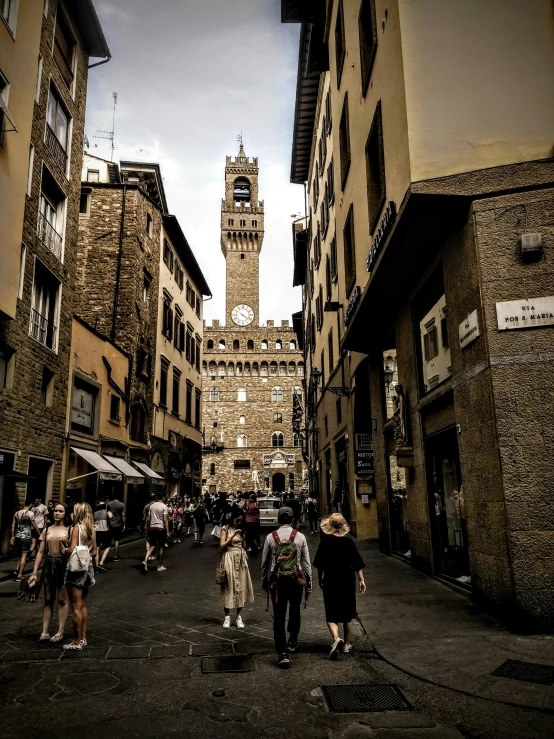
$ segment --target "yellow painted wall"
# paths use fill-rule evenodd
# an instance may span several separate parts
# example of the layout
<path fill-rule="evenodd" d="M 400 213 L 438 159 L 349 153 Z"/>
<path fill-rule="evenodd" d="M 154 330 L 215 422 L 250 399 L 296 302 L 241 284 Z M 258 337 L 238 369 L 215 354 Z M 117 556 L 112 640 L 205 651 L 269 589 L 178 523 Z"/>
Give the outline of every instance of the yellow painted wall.
<path fill-rule="evenodd" d="M 43 0 L 28 0 L 19 3 L 14 35 L 10 33 L 4 22 L 0 20 L 0 71 L 10 84 L 8 108 L 18 131 L 5 132 L 3 144 L 0 151 L 0 316 L 15 318 L 18 291 L 23 222 L 28 175 L 29 153 L 38 67 L 39 49 L 43 16 Z M 11 127 L 6 120 L 7 127 Z"/>

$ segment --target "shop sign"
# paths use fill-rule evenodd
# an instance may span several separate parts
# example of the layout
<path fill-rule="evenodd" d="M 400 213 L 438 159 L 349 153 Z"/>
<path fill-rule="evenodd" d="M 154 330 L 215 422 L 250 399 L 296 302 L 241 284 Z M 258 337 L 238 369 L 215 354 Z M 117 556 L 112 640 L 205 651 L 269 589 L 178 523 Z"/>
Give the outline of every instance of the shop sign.
<path fill-rule="evenodd" d="M 92 432 L 93 426 L 94 394 L 74 385 L 72 389 L 71 414 L 71 424 L 75 424 L 84 428 Z"/>
<path fill-rule="evenodd" d="M 360 477 L 370 477 L 374 475 L 374 454 L 373 450 L 356 450 L 355 452 L 356 474 Z"/>
<path fill-rule="evenodd" d="M 371 433 L 355 433 L 355 450 L 370 450 L 373 448 L 372 437 Z"/>
<path fill-rule="evenodd" d="M 390 232 L 393 223 L 396 217 L 396 206 L 394 201 L 390 201 L 381 220 L 366 261 L 366 267 L 368 272 L 370 272 L 381 251 L 383 244 Z"/>
<path fill-rule="evenodd" d="M 475 310 L 468 315 L 466 319 L 459 324 L 459 338 L 460 348 L 463 349 L 473 342 L 476 339 L 480 336 L 480 333 L 477 310 Z"/>
<path fill-rule="evenodd" d="M 502 330 L 531 328 L 554 325 L 554 296 L 534 298 L 533 299 L 525 298 L 520 300 L 508 301 L 496 303 L 498 330 Z"/>
<path fill-rule="evenodd" d="M 344 315 L 344 324 L 348 325 L 353 313 L 360 298 L 361 294 L 361 288 L 357 284 L 354 288 Z"/>

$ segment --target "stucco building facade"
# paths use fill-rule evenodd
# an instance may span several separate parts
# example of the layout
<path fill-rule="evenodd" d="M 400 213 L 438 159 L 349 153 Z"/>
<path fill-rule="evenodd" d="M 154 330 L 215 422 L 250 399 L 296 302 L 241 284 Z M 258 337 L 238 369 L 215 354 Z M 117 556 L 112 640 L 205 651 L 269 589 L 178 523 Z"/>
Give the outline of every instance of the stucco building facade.
<path fill-rule="evenodd" d="M 238 156 L 226 158 L 225 177 L 225 195 L 221 208 L 221 247 L 226 260 L 226 303 L 225 326 L 216 321 L 204 328 L 203 388 L 203 422 L 204 450 L 202 474 L 204 488 L 211 492 L 243 492 L 258 489 L 269 491 L 299 490 L 303 486 L 302 422 L 298 414 L 297 431 L 293 431 L 293 402 L 299 415 L 303 402 L 302 382 L 304 375 L 304 364 L 295 333 L 287 320 L 276 326 L 272 320 L 260 326 L 259 303 L 259 257 L 264 235 L 264 203 L 258 199 L 258 159 L 247 157 L 241 144 Z"/>

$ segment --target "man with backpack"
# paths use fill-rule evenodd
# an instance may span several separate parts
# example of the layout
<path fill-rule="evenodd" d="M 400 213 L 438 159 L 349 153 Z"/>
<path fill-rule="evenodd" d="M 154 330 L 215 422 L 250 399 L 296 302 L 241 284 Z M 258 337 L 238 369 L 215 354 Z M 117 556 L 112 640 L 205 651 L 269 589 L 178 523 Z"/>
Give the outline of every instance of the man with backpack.
<path fill-rule="evenodd" d="M 310 595 L 312 578 L 310 558 L 306 537 L 291 527 L 294 516 L 291 507 L 284 507 L 279 510 L 278 519 L 281 528 L 267 536 L 262 557 L 262 578 L 264 590 L 270 592 L 274 613 L 274 641 L 278 655 L 277 666 L 284 668 L 290 665 L 289 655 L 298 649 L 298 638 L 301 622 L 301 608 L 303 592 L 306 588 L 306 596 Z M 287 643 L 286 626 L 287 606 L 289 611 L 287 630 L 290 635 Z"/>

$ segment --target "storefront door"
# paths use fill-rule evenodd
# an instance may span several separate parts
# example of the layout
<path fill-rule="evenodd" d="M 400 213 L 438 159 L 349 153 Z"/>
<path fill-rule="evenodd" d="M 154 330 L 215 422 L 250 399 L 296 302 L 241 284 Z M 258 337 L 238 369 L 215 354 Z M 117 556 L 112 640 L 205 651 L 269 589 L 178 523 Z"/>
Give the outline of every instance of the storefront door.
<path fill-rule="evenodd" d="M 426 456 L 429 502 L 435 559 L 435 567 L 438 572 L 466 584 L 470 581 L 469 556 L 464 504 L 459 459 L 458 443 L 456 429 L 452 428 L 426 439 Z"/>
<path fill-rule="evenodd" d="M 391 525 L 391 547 L 392 551 L 407 557 L 411 556 L 411 551 L 409 527 L 409 520 L 407 506 L 407 496 L 406 473 L 404 468 L 398 467 L 396 455 L 392 454 L 388 456 L 389 488 L 389 501 Z"/>

